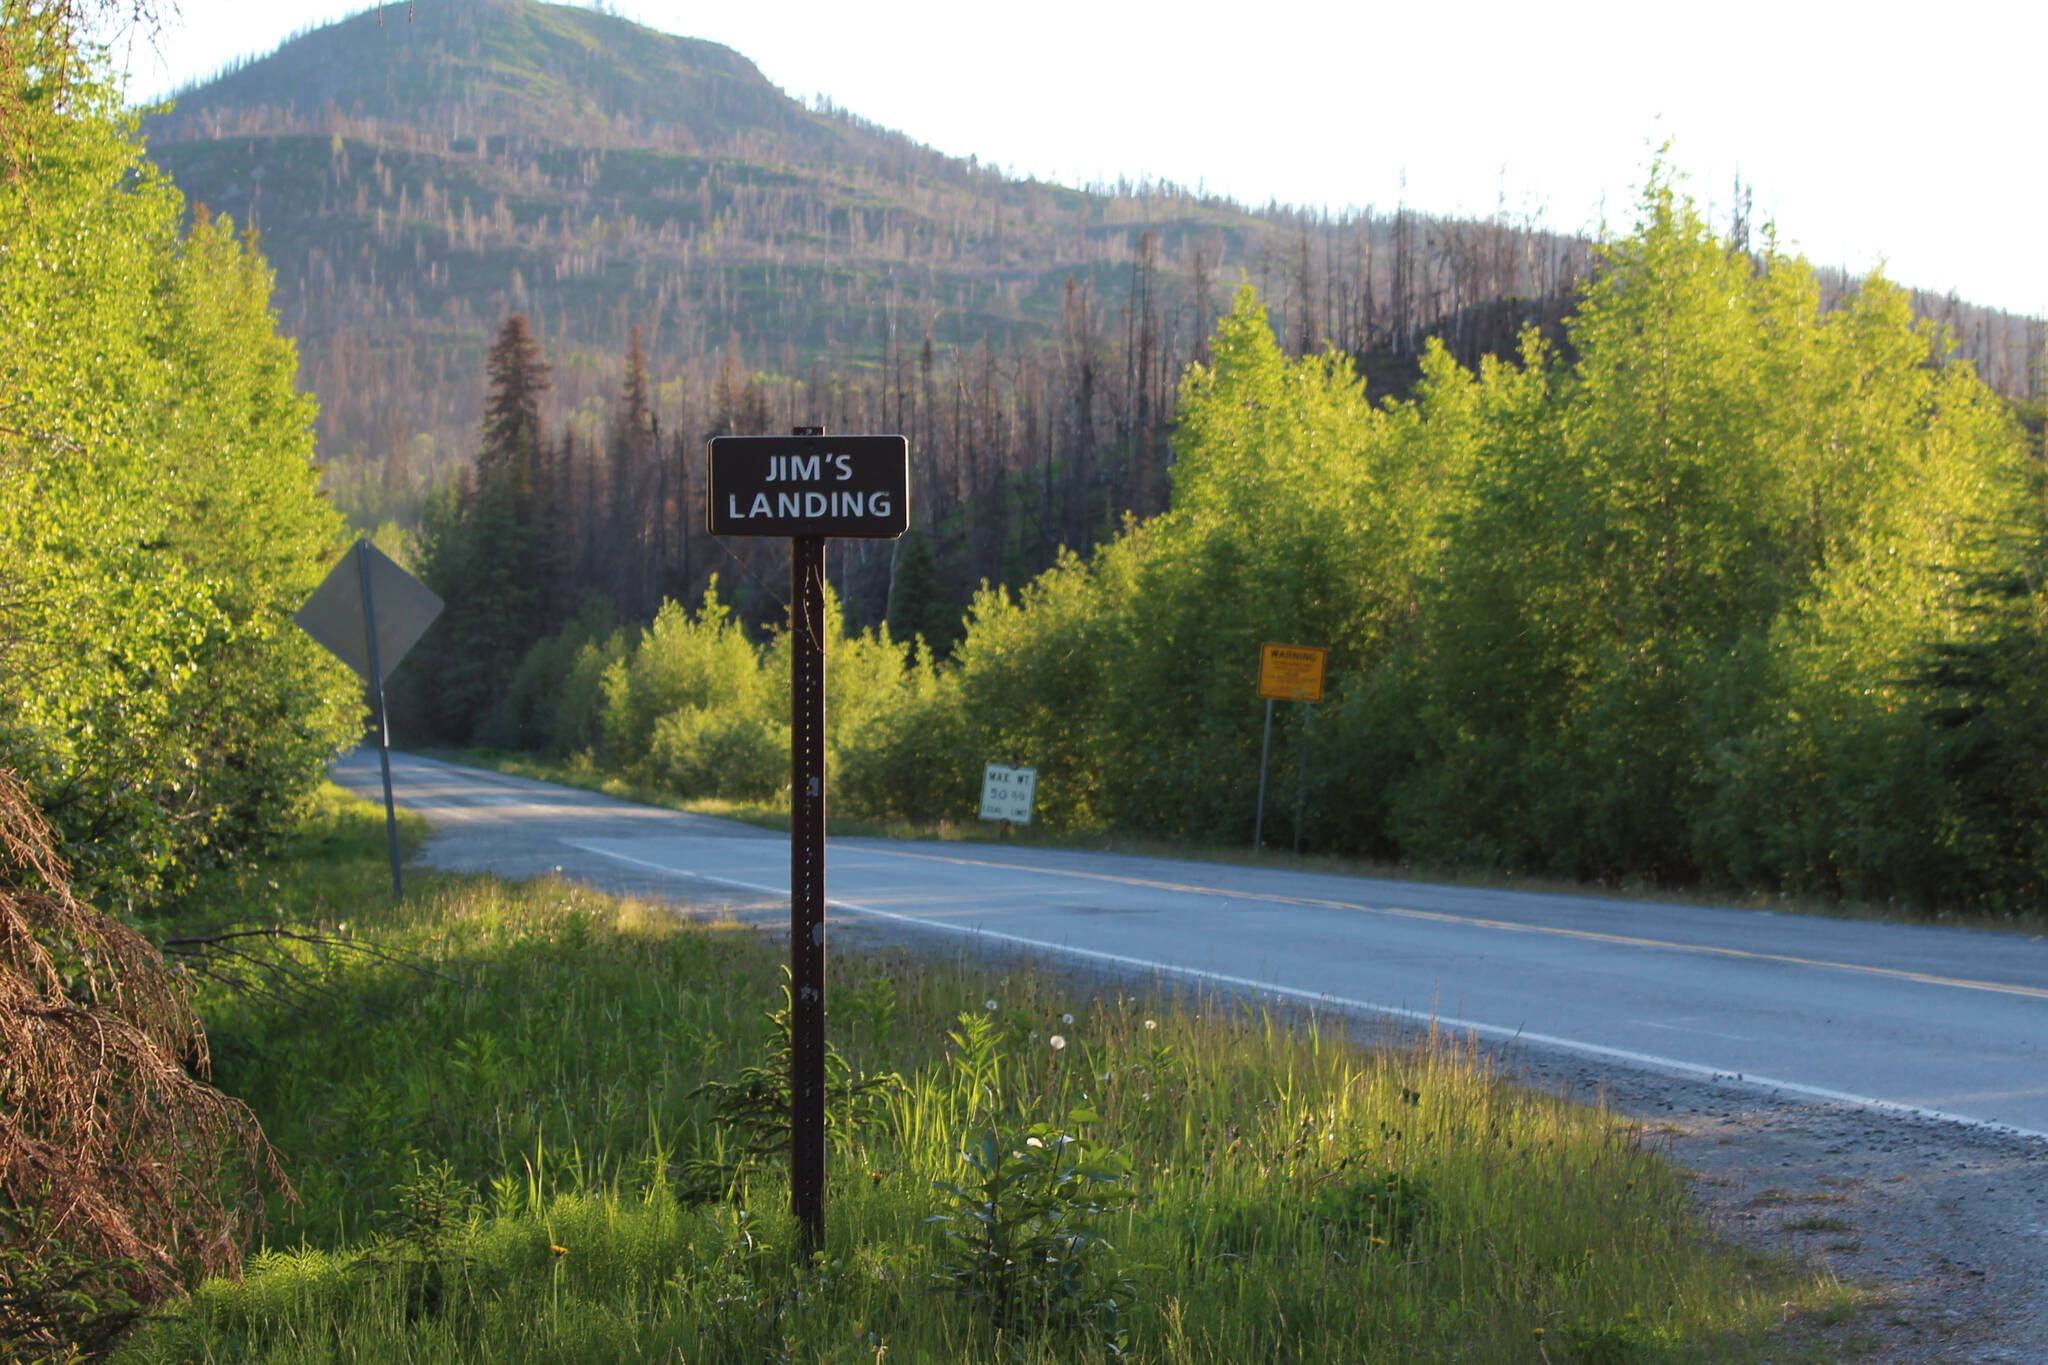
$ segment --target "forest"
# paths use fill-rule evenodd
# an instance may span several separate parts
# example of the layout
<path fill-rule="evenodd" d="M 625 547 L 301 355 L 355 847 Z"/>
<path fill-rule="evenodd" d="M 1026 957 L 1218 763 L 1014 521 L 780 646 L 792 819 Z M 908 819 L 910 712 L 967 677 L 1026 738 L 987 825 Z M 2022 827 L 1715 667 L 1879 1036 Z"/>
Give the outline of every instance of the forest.
<path fill-rule="evenodd" d="M 876 817 L 963 818 L 983 761 L 1010 757 L 1039 767 L 1041 818 L 1060 828 L 1118 828 L 1209 842 L 1249 843 L 1260 733 L 1253 678 L 1262 640 L 1329 648 L 1334 694 L 1276 738 L 1282 787 L 1307 790 L 1307 848 L 1429 865 L 2004 911 L 2037 903 L 2048 852 L 2038 831 L 2043 513 L 2041 406 L 2004 399 L 1881 277 L 1831 302 L 1816 271 L 1795 256 L 1717 233 L 1661 163 L 1651 166 L 1633 230 L 1602 245 L 1558 328 L 1525 327 L 1514 354 L 1465 365 L 1433 338 L 1411 396 L 1375 399 L 1357 358 L 1333 346 L 1292 357 L 1248 284 L 1179 381 L 1157 472 L 1170 504 L 1024 580 L 987 573 L 962 620 L 947 620 L 924 533 L 893 548 L 886 619 L 837 632 L 829 725 L 837 810 Z M 430 508 L 422 567 L 458 606 L 418 672 L 419 724 L 446 739 L 571 754 L 679 793 L 772 800 L 786 779 L 786 636 L 738 607 L 786 599 L 773 567 L 734 553 L 695 599 L 666 596 L 650 621 L 617 586 L 639 547 L 679 544 L 696 520 L 682 477 L 653 502 L 588 496 L 654 438 L 640 365 L 632 363 L 605 453 L 579 450 L 542 430 L 543 356 L 517 316 L 499 330 L 477 473 Z M 1005 548 L 1058 521 L 1052 481 L 998 469 L 947 509 Z M 674 513 L 674 541 L 649 541 L 636 520 L 650 504 Z M 601 564 L 597 579 L 534 565 Z"/>
<path fill-rule="evenodd" d="M 551 364 L 551 419 L 584 456 L 600 451 L 633 363 L 651 426 L 621 477 L 650 512 L 635 541 L 660 562 L 611 595 L 622 615 L 647 620 L 663 597 L 695 602 L 714 572 L 751 626 L 773 619 L 773 563 L 670 531 L 656 548 L 654 525 L 694 526 L 675 501 L 700 482 L 702 441 L 711 434 L 777 431 L 814 418 L 835 430 L 904 432 L 920 459 L 920 517 L 947 600 L 924 633 L 940 643 L 982 577 L 1016 586 L 1053 564 L 1062 545 L 1084 553 L 1121 523 L 1164 510 L 1178 376 L 1197 360 L 1241 282 L 1255 286 L 1288 355 L 1315 355 L 1327 344 L 1355 358 L 1374 398 L 1410 393 L 1429 337 L 1471 369 L 1487 354 L 1513 355 L 1523 326 L 1540 325 L 1554 345 L 1603 227 L 1569 230 L 1503 201 L 1483 220 L 1427 214 L 1400 203 L 1338 213 L 1240 205 L 1189 187 L 1145 181 L 1078 189 L 1010 178 L 992 166 L 943 156 L 828 104 L 799 105 L 728 48 L 653 32 L 601 12 L 513 0 L 448 0 L 384 28 L 368 13 L 309 33 L 180 94 L 143 123 L 153 157 L 193 199 L 257 227 L 278 276 L 277 308 L 321 404 L 317 437 L 327 485 L 346 516 L 394 548 L 474 452 L 485 390 L 476 381 L 502 320 L 519 312 Z M 1913 294 L 1915 314 L 1945 326 L 1986 383 L 2013 398 L 2034 396 L 2035 324 L 1958 300 Z M 890 609 L 890 559 L 853 549 L 834 576 L 852 620 L 878 625 Z M 1764 236 L 1737 184 L 1705 212 L 1737 243 Z M 1841 270 L 1815 269 L 1823 303 L 1832 307 L 1855 287 Z"/>

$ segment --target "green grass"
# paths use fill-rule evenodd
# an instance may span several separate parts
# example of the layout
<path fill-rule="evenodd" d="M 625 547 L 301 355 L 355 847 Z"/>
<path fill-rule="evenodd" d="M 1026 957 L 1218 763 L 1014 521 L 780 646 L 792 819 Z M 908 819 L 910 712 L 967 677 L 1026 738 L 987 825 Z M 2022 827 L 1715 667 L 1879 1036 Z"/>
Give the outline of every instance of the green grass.
<path fill-rule="evenodd" d="M 213 1281 L 156 1318 L 123 1349 L 124 1361 L 815 1361 L 1362 1360 L 1735 1361 L 1783 1358 L 1802 1329 L 1858 1300 L 1823 1274 L 1715 1244 L 1695 1217 L 1682 1175 L 1646 1150 L 1633 1121 L 1512 1084 L 1458 1039 L 1437 1035 L 1367 1044 L 1334 1028 L 1205 999 L 1154 999 L 1019 966 L 1000 972 L 898 952 L 833 960 L 834 1040 L 856 1074 L 902 1078 L 833 1156 L 826 1247 L 813 1262 L 799 1256 L 781 1170 L 722 1162 L 746 1141 L 745 1109 L 704 1090 L 771 1056 L 781 950 L 749 930 L 682 926 L 658 906 L 603 897 L 567 884 L 414 874 L 406 903 L 390 906 L 377 811 L 330 795 L 298 842 L 299 859 L 243 885 L 249 913 L 349 922 L 356 940 L 407 960 L 294 945 L 324 990 L 292 1003 L 210 989 L 203 1000 L 223 1087 L 248 1099 L 288 1163 L 299 1204 L 276 1203 L 268 1243 L 239 1283 Z M 978 1174 L 961 1153 L 985 1151 L 1015 1180 L 977 1222 Z M 991 1225 L 1014 1240 L 1006 1253 L 975 1231 Z"/>

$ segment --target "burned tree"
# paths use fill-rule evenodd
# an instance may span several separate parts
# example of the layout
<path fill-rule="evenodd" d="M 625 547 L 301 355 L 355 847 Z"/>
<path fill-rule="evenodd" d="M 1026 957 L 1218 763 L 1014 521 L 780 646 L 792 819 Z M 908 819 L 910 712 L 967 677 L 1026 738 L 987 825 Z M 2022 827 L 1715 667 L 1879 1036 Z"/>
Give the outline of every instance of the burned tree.
<path fill-rule="evenodd" d="M 264 1184 L 291 1193 L 256 1120 L 244 1105 L 203 1083 L 209 1067 L 206 1041 L 182 975 L 136 932 L 75 900 L 48 826 L 13 773 L 0 769 L 0 1340 L 59 1355 L 104 1353 L 146 1307 L 214 1273 L 233 1272 L 260 1220 Z"/>

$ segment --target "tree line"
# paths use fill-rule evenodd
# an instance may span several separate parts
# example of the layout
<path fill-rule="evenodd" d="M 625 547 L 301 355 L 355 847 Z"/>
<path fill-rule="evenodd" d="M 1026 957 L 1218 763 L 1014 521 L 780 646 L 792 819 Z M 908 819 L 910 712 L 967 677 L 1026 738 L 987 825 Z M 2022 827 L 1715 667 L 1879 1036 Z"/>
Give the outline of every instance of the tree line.
<path fill-rule="evenodd" d="M 1464 365 L 1440 339 L 1425 346 L 1412 396 L 1376 401 L 1356 359 L 1334 348 L 1291 356 L 1248 286 L 1179 381 L 1163 476 L 1168 504 L 1011 588 L 985 582 L 943 658 L 906 623 L 842 613 L 831 742 L 838 810 L 881 817 L 965 819 L 983 761 L 1014 758 L 1039 766 L 1042 819 L 1228 842 L 1250 840 L 1261 715 L 1253 684 L 1262 640 L 1329 647 L 1332 694 L 1275 736 L 1282 788 L 1307 788 L 1306 847 L 1386 858 L 1624 882 L 1768 889 L 2003 910 L 2038 906 L 2048 850 L 2039 833 L 2044 514 L 2039 409 L 1995 395 L 1896 286 L 1875 277 L 1843 296 L 1767 236 L 1738 246 L 1656 168 L 1632 233 L 1607 245 L 1556 334 L 1525 327 L 1516 354 Z M 493 738 L 589 760 L 687 793 L 772 796 L 786 775 L 782 636 L 745 630 L 730 573 L 662 606 L 649 626 L 597 611 L 571 621 L 511 661 L 487 720 Z"/>

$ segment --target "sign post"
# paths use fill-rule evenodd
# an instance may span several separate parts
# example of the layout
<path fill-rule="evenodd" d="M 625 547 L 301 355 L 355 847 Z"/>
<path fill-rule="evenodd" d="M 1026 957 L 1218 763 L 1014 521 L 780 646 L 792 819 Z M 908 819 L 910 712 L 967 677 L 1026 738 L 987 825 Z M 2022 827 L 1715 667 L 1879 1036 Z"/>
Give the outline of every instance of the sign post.
<path fill-rule="evenodd" d="M 403 893 L 389 757 L 389 728 L 383 682 L 444 608 L 441 599 L 365 539 L 359 538 L 295 615 L 294 620 L 306 632 L 364 678 L 372 692 L 387 820 L 387 841 L 395 899 L 402 899 Z"/>
<path fill-rule="evenodd" d="M 1266 701 L 1254 846 L 1255 851 L 1263 847 L 1263 822 L 1274 701 L 1304 701 L 1308 707 L 1304 721 L 1304 738 L 1314 704 L 1322 699 L 1327 651 L 1321 648 L 1272 644 L 1262 644 L 1257 694 Z M 1299 853 L 1301 806 L 1305 793 L 1305 777 L 1298 795 L 1295 834 L 1295 851 Z"/>
<path fill-rule="evenodd" d="M 900 435 L 825 436 L 823 427 L 802 427 L 787 437 L 717 437 L 710 442 L 707 518 L 710 535 L 790 537 L 792 570 L 791 777 L 791 1202 L 808 1251 L 823 1245 L 827 1152 L 825 1124 L 826 990 L 825 545 L 829 537 L 894 539 L 908 526 L 908 442 Z"/>

